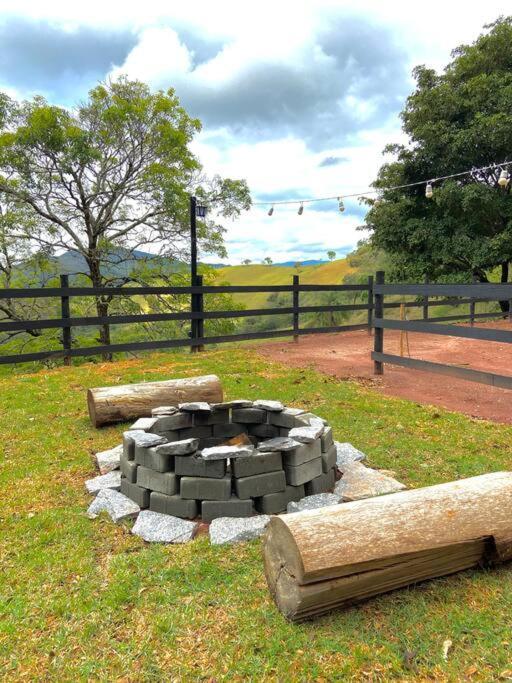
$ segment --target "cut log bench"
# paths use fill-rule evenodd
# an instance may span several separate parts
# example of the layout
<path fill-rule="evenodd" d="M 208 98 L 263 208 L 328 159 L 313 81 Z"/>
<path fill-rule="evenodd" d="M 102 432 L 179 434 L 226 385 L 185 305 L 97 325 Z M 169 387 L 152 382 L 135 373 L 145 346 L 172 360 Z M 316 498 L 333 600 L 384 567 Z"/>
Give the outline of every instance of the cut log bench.
<path fill-rule="evenodd" d="M 92 388 L 87 391 L 87 401 L 89 413 L 92 424 L 96 427 L 119 422 L 128 421 L 151 414 L 152 409 L 161 406 L 176 406 L 181 403 L 200 401 L 211 403 L 221 403 L 223 399 L 223 392 L 220 380 L 216 375 L 207 375 L 189 378 L 116 386 Z"/>
<path fill-rule="evenodd" d="M 290 620 L 299 621 L 420 581 L 437 577 L 485 564 L 505 562 L 512 559 L 512 472 L 498 472 L 444 484 L 346 503 L 335 506 L 274 517 L 267 528 L 263 548 L 265 571 L 269 588 L 280 611 Z"/>

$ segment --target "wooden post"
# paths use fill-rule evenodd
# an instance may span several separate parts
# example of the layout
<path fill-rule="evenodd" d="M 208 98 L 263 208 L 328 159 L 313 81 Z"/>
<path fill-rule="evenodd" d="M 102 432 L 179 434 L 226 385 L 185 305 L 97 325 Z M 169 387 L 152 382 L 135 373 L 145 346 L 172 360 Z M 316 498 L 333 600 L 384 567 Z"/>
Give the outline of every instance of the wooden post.
<path fill-rule="evenodd" d="M 62 344 L 65 352 L 71 350 L 72 344 L 71 326 L 64 326 L 62 329 Z M 70 319 L 70 303 L 69 296 L 61 296 L 61 318 L 66 319 Z M 69 276 L 63 273 L 60 277 L 60 287 L 67 289 L 69 286 Z M 63 361 L 65 366 L 71 366 L 71 355 L 65 355 Z"/>
<path fill-rule="evenodd" d="M 474 297 L 471 297 L 470 305 L 470 309 L 469 313 L 470 317 L 470 326 L 472 327 L 474 326 L 475 318 L 475 309 L 476 307 Z M 477 283 L 477 279 L 475 275 L 473 275 L 472 279 L 473 283 Z"/>
<path fill-rule="evenodd" d="M 204 318 L 197 319 L 197 338 L 204 338 Z M 204 312 L 204 296 L 202 292 L 197 295 L 197 310 L 200 314 Z M 196 284 L 201 287 L 203 286 L 203 275 L 196 275 Z M 204 351 L 204 344 L 196 347 L 198 352 Z"/>
<path fill-rule="evenodd" d="M 429 299 L 428 295 L 423 298 L 423 318 L 424 320 L 428 320 L 429 316 Z M 425 284 L 429 284 L 429 280 L 428 276 L 425 276 L 424 281 Z"/>
<path fill-rule="evenodd" d="M 299 338 L 298 332 L 299 330 L 299 276 L 294 274 L 293 279 L 293 299 L 292 303 L 293 307 L 293 328 L 294 332 L 293 341 L 298 344 Z"/>
<path fill-rule="evenodd" d="M 384 329 L 376 326 L 374 336 L 374 351 L 378 353 L 383 353 Z M 383 294 L 379 293 L 374 293 L 375 309 L 375 319 L 383 319 Z M 378 375 L 382 375 L 384 371 L 384 364 L 380 361 L 375 360 L 374 363 L 374 374 Z M 376 285 L 383 285 L 385 280 L 385 275 L 384 271 L 377 271 L 376 276 Z"/>
<path fill-rule="evenodd" d="M 373 316 L 374 297 L 373 292 L 373 276 L 368 276 L 368 297 L 367 301 L 368 305 L 367 318 L 368 334 L 370 335 L 372 334 Z"/>

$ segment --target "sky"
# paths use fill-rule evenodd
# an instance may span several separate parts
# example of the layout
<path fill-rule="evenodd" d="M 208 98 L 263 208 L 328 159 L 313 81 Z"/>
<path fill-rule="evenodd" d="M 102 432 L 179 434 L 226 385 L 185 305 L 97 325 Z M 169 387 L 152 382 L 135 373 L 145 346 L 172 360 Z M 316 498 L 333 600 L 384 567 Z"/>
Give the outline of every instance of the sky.
<path fill-rule="evenodd" d="M 368 189 L 385 157 L 382 152 L 386 143 L 407 142 L 401 131 L 399 114 L 415 84 L 410 71 L 419 63 L 441 70 L 457 45 L 474 41 L 485 25 L 510 12 L 510 0 L 496 0 L 492 3 L 465 3 L 453 0 L 417 2 L 370 0 L 312 0 L 206 1 L 146 0 L 142 3 L 89 0 L 86 4 L 55 0 L 0 0 L 0 89 L 21 100 L 42 93 L 50 102 L 69 107 L 86 97 L 88 90 L 101 80 L 123 74 L 146 81 L 154 88 L 174 88 L 188 112 L 202 121 L 203 129 L 193 143 L 193 150 L 208 173 L 247 180 L 256 206 L 235 221 L 225 223 L 228 261 L 234 264 L 250 258 L 255 263 L 270 255 L 274 262 L 325 259 L 327 250 L 335 250 L 339 257 L 351 251 L 366 232 L 356 229 L 364 223 L 365 208 L 356 200 L 347 200 L 345 213 L 339 213 L 336 201 L 307 205 L 299 217 L 296 206 L 276 207 L 271 218 L 266 214 L 274 201 L 350 194 Z M 217 262 L 219 257 L 203 255 L 203 261 Z"/>

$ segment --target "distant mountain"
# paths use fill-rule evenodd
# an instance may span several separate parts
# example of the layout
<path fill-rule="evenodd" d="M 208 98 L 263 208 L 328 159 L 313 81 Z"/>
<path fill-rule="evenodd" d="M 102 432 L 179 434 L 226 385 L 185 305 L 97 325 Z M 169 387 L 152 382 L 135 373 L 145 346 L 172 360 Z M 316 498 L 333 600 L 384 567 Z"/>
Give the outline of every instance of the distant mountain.
<path fill-rule="evenodd" d="M 325 260 L 316 260 L 312 260 L 298 261 L 294 261 L 276 262 L 271 265 L 275 266 L 294 267 L 297 262 L 302 266 L 322 265 L 329 262 Z M 207 263 L 208 266 L 215 269 L 231 267 L 230 264 L 222 263 Z M 249 265 L 260 265 L 255 262 Z"/>
<path fill-rule="evenodd" d="M 104 262 L 102 266 L 102 272 L 109 277 L 128 277 L 135 267 L 143 261 L 150 261 L 157 258 L 154 254 L 137 250 L 131 252 L 117 247 L 111 254 L 107 262 Z M 61 254 L 53 259 L 57 269 L 60 273 L 72 275 L 79 273 L 83 273 L 88 271 L 86 261 L 82 255 L 74 251 L 69 250 Z M 176 272 L 188 266 L 184 263 L 177 260 L 169 260 L 169 272 Z"/>

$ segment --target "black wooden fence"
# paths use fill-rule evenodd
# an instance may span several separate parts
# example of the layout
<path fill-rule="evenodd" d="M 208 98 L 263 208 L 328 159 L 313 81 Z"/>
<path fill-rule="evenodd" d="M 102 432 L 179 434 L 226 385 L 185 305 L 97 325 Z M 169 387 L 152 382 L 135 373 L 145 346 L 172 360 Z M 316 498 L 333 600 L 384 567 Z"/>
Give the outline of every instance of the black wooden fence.
<path fill-rule="evenodd" d="M 66 275 L 61 277 L 61 286 L 24 289 L 0 289 L 0 299 L 16 299 L 55 298 L 60 299 L 61 318 L 30 320 L 9 320 L 0 322 L 0 332 L 54 329 L 62 329 L 62 349 L 13 354 L 0 356 L 0 365 L 62 358 L 69 363 L 70 358 L 120 352 L 146 351 L 190 346 L 192 350 L 199 350 L 205 345 L 291 336 L 297 340 L 300 335 L 365 329 L 371 324 L 372 296 L 371 277 L 367 284 L 329 285 L 301 284 L 298 276 L 293 277 L 293 284 L 259 286 L 247 285 L 233 286 L 229 285 L 209 286 L 202 285 L 202 276 L 197 276 L 194 286 L 121 287 L 117 288 L 70 287 Z M 83 347 L 73 346 L 72 329 L 78 327 L 156 322 L 165 321 L 189 321 L 191 325 L 190 337 L 148 341 L 142 341 Z M 75 317 L 71 315 L 71 303 L 74 297 L 125 296 L 141 296 L 146 295 L 189 295 L 191 302 L 191 310 L 162 313 Z M 254 293 L 291 293 L 292 304 L 290 307 L 204 311 L 204 298 L 210 294 L 237 294 Z M 289 314 L 291 326 L 283 329 L 214 336 L 204 336 L 204 320 L 265 316 Z M 300 314 L 338 311 L 368 311 L 368 323 L 300 328 Z M 360 304 L 320 305 L 300 306 L 300 294 L 306 292 L 361 292 L 368 299 Z"/>
<path fill-rule="evenodd" d="M 384 353 L 384 330 L 388 329 L 448 336 L 505 343 L 512 343 L 512 331 L 507 330 L 473 327 L 475 319 L 503 317 L 508 316 L 512 323 L 512 283 L 504 284 L 485 283 L 473 284 L 431 284 L 427 282 L 423 284 L 385 284 L 383 271 L 378 271 L 374 287 L 374 304 L 375 318 L 372 324 L 375 330 L 373 358 L 375 374 L 383 374 L 384 363 L 433 372 L 503 388 L 512 389 L 512 376 L 501 375 L 473 369 Z M 385 296 L 412 296 L 421 297 L 430 306 L 451 303 L 455 305 L 469 303 L 470 313 L 465 316 L 454 315 L 428 319 L 428 313 L 420 320 L 404 320 L 388 319 L 384 317 L 385 309 L 391 307 L 383 301 Z M 509 301 L 509 313 L 492 312 L 476 313 L 475 308 L 476 303 L 486 301 Z M 439 323 L 469 318 L 471 327 Z M 441 301 L 431 302 L 430 297 L 442 297 Z M 422 305 L 409 301 L 406 306 Z M 392 306 L 401 305 L 393 302 Z"/>

